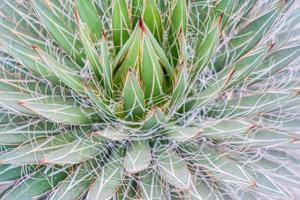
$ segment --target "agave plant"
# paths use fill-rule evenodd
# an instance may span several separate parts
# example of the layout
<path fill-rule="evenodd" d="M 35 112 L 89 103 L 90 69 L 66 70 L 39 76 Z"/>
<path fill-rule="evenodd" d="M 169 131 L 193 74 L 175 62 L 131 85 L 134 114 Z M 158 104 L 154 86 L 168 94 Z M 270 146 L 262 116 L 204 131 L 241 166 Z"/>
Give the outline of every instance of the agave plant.
<path fill-rule="evenodd" d="M 1 200 L 22 200 L 33 199 L 66 200 L 85 199 L 89 200 L 124 199 L 166 200 L 181 199 L 204 200 L 284 200 L 300 199 L 300 177 L 298 171 L 300 167 L 300 103 L 299 65 L 300 45 L 300 10 L 295 1 L 278 0 L 76 0 L 1 0 L 0 43 L 0 190 Z"/>

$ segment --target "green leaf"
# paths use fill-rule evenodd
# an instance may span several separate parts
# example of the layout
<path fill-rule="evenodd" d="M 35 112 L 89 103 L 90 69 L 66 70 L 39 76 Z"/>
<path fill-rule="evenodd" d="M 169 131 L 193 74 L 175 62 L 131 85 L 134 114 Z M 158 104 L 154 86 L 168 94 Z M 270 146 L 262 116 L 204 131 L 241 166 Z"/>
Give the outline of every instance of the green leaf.
<path fill-rule="evenodd" d="M 130 174 L 135 174 L 145 169 L 150 165 L 151 157 L 150 147 L 147 140 L 143 141 L 133 141 L 129 146 L 127 149 L 124 163 L 125 167 L 125 170 Z"/>
<path fill-rule="evenodd" d="M 78 106 L 70 104 L 70 102 L 58 99 L 51 99 L 51 97 L 48 97 L 48 99 L 42 99 L 43 101 L 36 99 L 30 101 L 24 100 L 22 100 L 19 104 L 25 108 L 28 109 L 34 113 L 47 119 L 53 122 L 58 123 L 73 125 L 84 125 L 89 124 L 93 121 L 92 119 L 94 114 L 93 110 L 89 108 L 85 108 Z"/>
<path fill-rule="evenodd" d="M 257 70 L 258 66 L 262 63 L 266 56 L 269 50 L 270 50 L 269 47 L 264 47 L 247 54 L 239 60 L 234 64 L 235 73 L 230 81 L 227 87 L 228 88 L 232 87 L 238 84 L 243 81 L 248 77 L 252 75 L 251 74 Z M 220 72 L 222 73 L 224 70 Z"/>
<path fill-rule="evenodd" d="M 0 182 L 1 184 L 11 182 L 9 181 L 14 181 L 20 178 L 21 178 L 26 175 L 31 174 L 34 170 L 34 168 L 32 167 L 25 167 L 21 166 L 7 165 L 3 164 L 5 165 L 0 165 Z"/>
<path fill-rule="evenodd" d="M 147 0 L 145 4 L 144 13 L 143 18 L 145 23 L 149 29 L 152 34 L 153 34 L 157 41 L 161 43 L 163 39 L 163 28 L 161 20 L 161 16 L 158 8 L 156 4 L 155 0 Z"/>
<path fill-rule="evenodd" d="M 123 182 L 121 186 L 117 192 L 112 199 L 121 200 L 128 199 L 135 199 L 139 198 L 138 190 L 136 182 L 134 179 L 134 177 L 130 177 L 128 176 L 126 177 L 125 177 Z"/>
<path fill-rule="evenodd" d="M 180 103 L 183 99 L 184 98 L 187 91 L 189 81 L 188 80 L 188 74 L 189 76 L 187 69 L 185 65 L 183 65 L 180 70 L 178 74 L 178 78 L 177 78 L 175 87 L 173 92 L 172 95 L 170 102 L 169 108 L 172 109 L 176 105 Z"/>
<path fill-rule="evenodd" d="M 168 151 L 164 150 L 157 152 L 156 155 L 157 163 L 160 174 L 161 177 L 174 186 L 179 189 L 186 190 L 190 188 L 191 184 L 191 175 L 184 160 L 175 152 Z"/>
<path fill-rule="evenodd" d="M 59 185 L 50 195 L 49 200 L 64 200 L 77 199 L 83 196 L 88 190 L 93 180 L 93 175 L 95 175 L 94 168 L 92 164 L 90 163 L 93 161 L 88 161 L 81 164 L 64 180 Z"/>
<path fill-rule="evenodd" d="M 99 54 L 94 44 L 94 42 L 91 36 L 90 37 L 90 32 L 87 28 L 85 24 L 83 24 L 77 13 L 74 14 L 76 14 L 80 35 L 81 40 L 89 61 L 89 63 L 92 67 L 92 71 L 95 73 L 96 77 L 100 82 L 100 85 L 103 87 L 104 91 L 103 93 L 109 98 L 113 97 L 112 96 L 113 91 L 112 80 L 112 71 L 110 62 L 108 46 L 108 42 L 105 33 L 102 34 L 102 38 L 100 42 L 100 44 L 101 54 Z"/>
<path fill-rule="evenodd" d="M 197 78 L 199 74 L 200 74 L 207 64 L 209 60 L 213 54 L 218 41 L 219 35 L 220 37 L 220 32 L 218 28 L 218 23 L 219 23 L 216 19 L 211 25 L 208 31 L 205 36 L 198 37 L 198 40 L 196 45 L 194 58 L 192 62 L 193 62 L 191 76 L 193 79 Z"/>
<path fill-rule="evenodd" d="M 291 47 L 283 48 L 278 50 L 267 56 L 267 57 L 262 64 L 258 66 L 250 76 L 250 83 L 254 83 L 266 77 L 266 76 L 270 76 L 270 74 L 274 74 L 279 71 L 283 69 L 287 66 L 298 57 L 300 56 L 300 46 L 293 46 Z"/>
<path fill-rule="evenodd" d="M 106 200 L 112 198 L 118 190 L 121 185 L 122 185 L 123 171 L 122 162 L 123 158 L 123 154 L 122 150 L 118 150 L 118 152 L 112 152 L 113 154 L 111 158 L 110 159 L 101 170 L 95 181 L 89 190 L 88 194 L 87 195 L 87 200 Z"/>
<path fill-rule="evenodd" d="M 166 87 L 170 87 L 173 80 L 174 70 L 171 66 L 163 50 L 158 43 L 155 38 L 144 23 L 141 18 L 138 24 L 130 37 L 118 54 L 115 59 L 114 66 L 114 81 L 118 87 L 122 88 L 127 74 L 129 69 L 140 70 L 141 79 L 143 79 L 146 72 L 153 77 L 154 81 L 150 81 L 151 77 L 146 79 L 150 82 L 148 84 L 152 83 L 156 85 L 156 81 L 161 81 L 163 75 L 166 81 Z M 152 88 L 157 92 L 157 87 Z M 154 74 L 150 73 L 155 69 Z M 167 72 L 164 75 L 163 72 Z M 153 57 L 148 57 L 151 55 Z"/>
<path fill-rule="evenodd" d="M 118 85 L 122 86 L 126 79 L 126 75 L 128 74 L 129 69 L 136 69 L 138 64 L 139 57 L 140 51 L 140 44 L 142 40 L 140 32 L 140 31 L 141 30 L 136 28 L 134 32 L 126 43 L 120 51 L 116 58 L 116 61 L 114 69 L 114 82 Z M 124 61 L 121 63 L 119 62 Z"/>
<path fill-rule="evenodd" d="M 136 42 L 136 37 L 138 37 L 141 35 L 137 33 L 139 32 L 139 30 L 136 26 L 131 35 L 124 45 L 122 47 L 118 53 L 116 55 L 114 59 L 113 68 L 115 73 L 118 69 L 119 69 L 120 65 L 126 56 L 126 55 L 131 48 L 130 48 L 133 44 L 135 40 Z"/>
<path fill-rule="evenodd" d="M 188 14 L 187 13 L 187 2 L 184 0 L 173 0 L 171 4 L 171 10 L 170 23 L 171 21 L 169 32 L 169 43 L 172 63 L 174 67 L 175 67 L 178 62 L 180 55 L 180 45 L 178 41 L 178 37 L 181 31 L 184 35 L 186 33 L 187 27 Z"/>
<path fill-rule="evenodd" d="M 271 156 L 267 152 L 265 155 L 259 158 L 258 157 L 247 165 L 248 171 L 250 172 L 252 180 L 255 184 L 255 190 L 259 193 L 266 195 L 273 195 L 279 198 L 291 198 L 290 193 L 284 189 L 284 185 L 282 185 L 282 182 L 285 182 L 285 185 L 290 184 L 294 187 L 299 184 L 299 177 L 295 174 L 287 168 L 289 165 L 283 165 L 280 160 Z M 239 159 L 243 162 L 244 158 L 242 158 L 242 154 L 239 155 L 233 155 L 235 159 Z M 253 153 L 246 156 L 255 156 Z M 284 175 L 284 179 L 280 178 Z"/>
<path fill-rule="evenodd" d="M 142 125 L 142 130 L 148 130 L 152 129 L 152 130 L 162 125 L 166 122 L 166 117 L 162 110 L 159 108 L 153 107 L 155 108 L 151 109 Z"/>
<path fill-rule="evenodd" d="M 77 8 L 81 19 L 83 23 L 87 25 L 88 29 L 91 34 L 93 39 L 96 40 L 101 38 L 102 32 L 102 23 L 100 19 L 100 17 L 97 13 L 97 11 L 94 4 L 90 1 L 82 0 L 77 0 Z"/>
<path fill-rule="evenodd" d="M 29 117 L 20 115 L 15 115 L 15 114 L 5 110 L 1 110 L 0 108 L 0 127 L 6 127 L 7 125 L 11 123 L 18 124 L 23 124 L 24 122 L 26 123 L 29 119 Z"/>
<path fill-rule="evenodd" d="M 203 126 L 203 136 L 216 139 L 221 139 L 230 138 L 241 135 L 241 134 L 246 132 L 252 128 L 254 127 L 254 125 L 244 120 L 240 119 L 223 119 L 212 123 L 208 123 L 208 124 Z"/>
<path fill-rule="evenodd" d="M 46 79 L 55 83 L 59 83 L 59 80 L 54 73 L 50 70 L 48 68 L 42 61 L 36 53 L 32 49 L 28 47 L 28 45 L 18 38 L 16 34 L 13 32 L 0 25 L 0 40 L 3 45 L 9 52 L 12 55 L 21 63 L 28 69 L 41 77 Z"/>
<path fill-rule="evenodd" d="M 131 28 L 130 21 L 128 13 L 129 13 L 125 0 L 114 0 L 113 6 L 112 21 L 113 40 L 115 48 L 117 53 L 121 47 L 125 44 L 128 39 L 130 35 L 129 35 Z"/>
<path fill-rule="evenodd" d="M 253 170 L 253 178 L 255 183 L 257 187 L 257 191 L 264 194 L 274 195 L 281 198 L 291 198 L 290 194 L 287 191 L 283 190 L 282 185 L 281 185 L 274 180 L 274 178 L 272 178 L 264 173 L 256 172 L 258 171 Z"/>
<path fill-rule="evenodd" d="M 101 81 L 103 76 L 103 67 L 101 64 L 100 57 L 95 46 L 94 45 L 93 37 L 90 35 L 92 34 L 91 30 L 89 30 L 87 25 L 85 23 L 84 25 L 83 19 L 82 19 L 79 17 L 77 12 L 75 12 L 75 14 L 77 21 L 79 32 L 80 38 L 82 43 L 90 65 L 91 65 L 92 69 L 92 70 L 95 74 L 98 80 Z M 89 1 L 85 1 L 83 2 L 88 2 L 92 3 Z M 97 33 L 100 34 L 102 33 Z M 95 36 L 98 37 L 100 36 Z"/>
<path fill-rule="evenodd" d="M 191 159 L 190 161 L 204 169 L 205 172 L 209 174 L 213 178 L 225 184 L 233 184 L 241 186 L 251 186 L 253 183 L 249 174 L 242 165 L 240 165 L 229 159 L 224 155 L 220 156 L 220 153 L 208 147 L 203 147 L 201 148 L 197 145 L 191 145 L 184 150 L 189 154 L 194 155 L 189 157 L 186 159 Z"/>
<path fill-rule="evenodd" d="M 218 103 L 220 104 L 218 105 L 223 104 L 222 110 L 224 117 L 225 115 L 233 117 L 238 117 L 246 115 L 249 117 L 249 116 L 259 112 L 266 112 L 274 109 L 278 107 L 282 107 L 282 104 L 293 98 L 292 94 L 288 92 L 279 92 L 275 91 L 277 92 L 266 92 L 262 94 L 255 94 L 237 99 L 227 100 L 225 108 L 223 103 Z M 215 112 L 219 112 L 218 108 Z"/>
<path fill-rule="evenodd" d="M 258 17 L 247 25 L 247 26 L 239 31 L 236 36 L 233 37 L 229 42 L 229 50 L 225 51 L 224 47 L 221 51 L 221 53 L 214 64 L 215 70 L 220 71 L 226 65 L 226 61 L 232 62 L 241 57 L 251 50 L 263 37 L 270 28 L 274 23 L 278 17 L 280 13 L 282 5 L 277 5 L 277 6 L 264 14 Z"/>
<path fill-rule="evenodd" d="M 2 70 L 2 72 L 0 72 L 0 91 L 7 92 L 14 92 L 25 93 L 33 95 L 39 94 L 46 95 L 53 95 L 57 93 L 58 92 L 49 91 L 49 88 L 50 84 L 39 81 L 38 80 L 27 77 L 26 78 L 21 75 L 17 76 L 16 75 L 12 75 L 11 72 L 7 71 L 3 66 L 3 69 L 0 63 L 0 70 Z"/>
<path fill-rule="evenodd" d="M 133 26 L 137 26 L 135 25 L 137 24 L 139 19 L 142 15 L 143 12 L 144 0 L 132 0 L 132 6 L 131 6 L 133 21 Z"/>
<path fill-rule="evenodd" d="M 23 17 L 25 16 L 30 12 L 28 6 L 24 5 L 25 4 L 20 4 L 12 0 L 6 0 L 1 3 L 0 7 L 1 13 L 2 11 L 4 15 L 3 16 L 8 18 L 6 19 L 13 19 L 17 22 L 19 27 L 26 27 L 30 33 L 37 35 L 44 37 L 43 36 L 44 29 L 40 26 L 32 22 L 32 17 Z"/>
<path fill-rule="evenodd" d="M 105 151 L 105 147 L 104 149 L 105 144 L 100 139 L 99 141 L 99 137 L 88 136 L 85 138 L 81 138 L 71 143 L 67 144 L 66 143 L 63 147 L 49 153 L 44 156 L 43 161 L 44 163 L 55 164 L 63 165 L 80 163 L 93 158 L 102 153 Z"/>
<path fill-rule="evenodd" d="M 33 7 L 34 5 L 35 10 L 39 16 L 45 27 L 59 45 L 59 46 L 63 48 L 66 53 L 72 58 L 80 65 L 83 65 L 83 62 L 84 56 L 81 50 L 82 48 L 81 43 L 77 40 L 79 39 L 74 38 L 75 32 L 67 25 L 57 16 L 53 13 L 52 8 L 45 4 L 44 1 L 32 1 Z"/>
<path fill-rule="evenodd" d="M 179 110 L 179 112 L 187 112 L 193 109 L 198 108 L 199 108 L 210 102 L 215 100 L 224 90 L 226 86 L 231 79 L 234 73 L 235 73 L 234 69 L 227 69 L 229 70 L 224 77 L 217 79 L 216 82 L 210 85 L 205 89 L 198 94 L 194 96 L 192 96 L 188 99 L 186 101 Z"/>
<path fill-rule="evenodd" d="M 170 63 L 167 56 L 166 55 L 165 51 L 164 51 L 158 42 L 145 25 L 145 30 L 146 34 L 150 41 L 157 55 L 160 60 L 160 64 L 161 64 L 163 68 L 166 72 L 165 76 L 167 80 L 168 80 L 171 84 L 174 78 L 174 68 Z"/>
<path fill-rule="evenodd" d="M 164 83 L 165 81 L 163 72 L 159 62 L 159 59 L 150 41 L 146 36 L 145 38 L 142 52 L 141 71 L 141 80 L 143 87 L 146 101 L 148 101 L 150 105 L 151 104 L 159 102 L 161 99 L 165 89 L 165 85 Z"/>
<path fill-rule="evenodd" d="M 123 107 L 125 115 L 125 118 L 130 120 L 133 121 L 140 119 L 144 116 L 145 108 L 145 100 L 144 96 L 143 91 L 137 78 L 136 77 L 135 73 L 131 71 L 128 72 L 128 73 L 123 92 Z"/>
<path fill-rule="evenodd" d="M 0 144 L 3 145 L 19 145 L 24 143 L 32 138 L 40 139 L 49 136 L 57 134 L 60 132 L 58 128 L 53 124 L 49 122 L 45 121 L 35 120 L 26 120 L 22 123 L 15 123 L 12 121 L 10 121 L 3 125 L 4 126 L 0 125 Z"/>
<path fill-rule="evenodd" d="M 21 105 L 20 104 L 21 101 L 25 100 L 29 100 L 33 99 L 33 96 L 26 94 L 18 92 L 8 92 L 0 91 L 0 105 L 1 107 L 9 110 L 17 114 L 22 114 L 34 115 L 34 113 Z"/>
<path fill-rule="evenodd" d="M 113 141 L 118 141 L 127 140 L 129 137 L 129 135 L 125 133 L 120 131 L 121 130 L 115 130 L 111 128 L 107 128 L 101 131 L 94 132 L 93 134 L 100 137 Z"/>
<path fill-rule="evenodd" d="M 85 92 L 94 103 L 97 107 L 101 113 L 103 117 L 108 117 L 112 119 L 116 119 L 116 117 L 115 115 L 106 103 L 104 102 L 105 98 L 100 94 L 96 94 L 96 91 L 86 86 L 85 88 Z M 98 90 L 97 92 L 99 92 Z"/>
<path fill-rule="evenodd" d="M 165 88 L 162 88 L 164 80 L 164 75 L 157 55 L 150 39 L 149 39 L 151 34 L 142 20 L 140 20 L 138 25 L 137 25 L 133 34 L 129 40 L 128 45 L 126 44 L 122 50 L 120 56 L 117 56 L 118 60 L 127 54 L 122 52 L 128 52 L 124 62 L 118 70 L 115 75 L 115 82 L 119 83 L 122 87 L 122 82 L 123 77 L 127 74 L 129 69 L 137 70 L 137 67 L 140 71 L 140 79 L 144 92 L 146 101 L 150 104 L 155 103 L 161 100 L 162 93 Z"/>
<path fill-rule="evenodd" d="M 185 33 L 187 29 L 187 4 L 185 0 L 173 0 L 172 2 L 172 6 L 171 23 L 171 27 L 176 31 L 174 32 L 179 33 L 181 27 L 183 29 L 181 30 Z"/>
<path fill-rule="evenodd" d="M 140 179 L 139 182 L 138 182 L 141 189 L 141 198 L 145 200 L 163 200 L 164 196 L 163 192 L 163 188 L 162 181 L 156 172 L 153 172 L 148 170 L 143 172 L 139 174 Z"/>
<path fill-rule="evenodd" d="M 249 0 L 246 2 L 243 0 L 238 0 L 234 10 L 234 14 L 235 13 L 239 12 L 241 14 L 237 17 L 239 17 L 240 22 L 244 22 L 242 21 L 246 20 L 248 13 L 250 12 L 257 2 L 257 0 Z"/>
<path fill-rule="evenodd" d="M 52 0 L 45 3 L 47 4 L 49 8 L 51 8 L 53 13 L 61 20 L 67 25 L 69 26 L 71 30 L 75 32 L 76 30 L 76 23 L 74 20 L 73 12 L 76 8 L 75 7 L 75 1 L 73 2 L 62 2 L 58 0 Z"/>
<path fill-rule="evenodd" d="M 267 174 L 271 174 L 277 177 L 288 178 L 293 176 L 295 178 L 295 182 L 297 180 L 299 180 L 299 178 L 297 175 L 297 171 L 295 170 L 291 170 L 289 165 L 282 165 L 281 161 L 275 157 L 273 158 L 263 158 L 252 163 L 250 164 L 254 166 L 255 166 L 257 170 Z"/>
<path fill-rule="evenodd" d="M 9 18 L 4 17 L 2 18 L 1 19 L 1 26 L 0 24 L 1 33 L 5 38 L 5 34 L 3 33 L 9 33 L 10 36 L 8 38 L 15 40 L 13 41 L 18 41 L 29 46 L 35 45 L 39 45 L 43 48 L 45 45 L 46 47 L 46 42 L 41 39 L 40 36 L 28 30 L 28 26 L 23 26 L 17 22 L 14 21 Z"/>
<path fill-rule="evenodd" d="M 54 187 L 67 176 L 67 173 L 63 171 L 53 170 L 49 170 L 48 171 L 40 169 L 42 170 L 37 171 L 34 175 L 22 181 L 21 181 L 11 189 L 1 198 L 4 200 L 14 200 L 19 199 L 28 200 L 37 199 L 50 190 Z"/>
<path fill-rule="evenodd" d="M 196 180 L 194 184 L 192 184 L 192 188 L 191 195 L 192 196 L 191 200 L 197 200 L 201 199 L 210 200 L 214 200 L 218 199 L 218 190 L 215 190 L 217 189 L 210 186 L 210 185 L 205 182 L 201 180 Z"/>
<path fill-rule="evenodd" d="M 221 22 L 221 30 L 222 30 L 227 27 L 226 26 L 231 17 L 232 17 L 234 9 L 236 2 L 235 0 L 221 0 L 214 6 L 213 11 L 214 14 L 216 19 L 222 15 Z"/>
<path fill-rule="evenodd" d="M 108 41 L 105 35 L 106 34 L 103 34 L 101 42 L 101 59 L 103 70 L 103 79 L 104 93 L 108 98 L 112 98 L 113 94 L 113 84 L 112 71 L 112 67 L 110 61 L 108 45 Z"/>
<path fill-rule="evenodd" d="M 172 127 L 167 130 L 166 133 L 166 137 L 172 141 L 185 142 L 189 141 L 194 139 L 201 134 L 202 134 L 203 130 L 204 129 L 193 127 Z"/>
<path fill-rule="evenodd" d="M 233 145 L 239 145 L 257 147 L 263 148 L 264 147 L 270 148 L 271 147 L 275 147 L 281 149 L 289 149 L 291 150 L 299 148 L 300 143 L 298 140 L 300 139 L 299 135 L 281 131 L 263 129 L 259 129 L 248 133 L 249 134 L 244 134 L 237 138 L 232 139 L 230 142 Z"/>
<path fill-rule="evenodd" d="M 60 63 L 55 59 L 50 56 L 45 52 L 39 48 L 38 47 L 34 47 L 34 49 L 38 54 L 43 61 L 54 74 L 64 83 L 74 90 L 79 93 L 84 93 L 84 83 L 83 81 L 76 70 L 72 69 L 67 66 Z"/>
<path fill-rule="evenodd" d="M 32 140 L 28 141 L 29 143 L 19 146 L 13 150 L 8 152 L 1 155 L 0 158 L 1 163 L 13 164 L 15 165 L 30 164 L 34 164 L 43 163 L 43 159 L 45 155 L 45 154 L 60 148 L 73 141 L 74 141 L 76 136 L 70 133 L 66 134 L 65 132 L 64 134 L 50 137 L 45 139 L 38 140 L 34 138 Z"/>

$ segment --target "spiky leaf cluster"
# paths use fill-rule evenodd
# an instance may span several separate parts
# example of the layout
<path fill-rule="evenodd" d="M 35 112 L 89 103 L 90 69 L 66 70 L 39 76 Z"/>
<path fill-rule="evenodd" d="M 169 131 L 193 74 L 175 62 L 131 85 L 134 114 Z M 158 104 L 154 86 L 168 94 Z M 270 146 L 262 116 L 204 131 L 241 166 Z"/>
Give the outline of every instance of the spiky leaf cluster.
<path fill-rule="evenodd" d="M 66 200 L 85 199 L 89 200 L 124 199 L 170 199 L 215 200 L 222 199 L 247 200 L 260 199 L 265 200 L 299 199 L 300 179 L 299 175 L 300 157 L 299 75 L 300 35 L 300 13 L 297 1 L 275 0 L 84 0 L 1 0 L 0 43 L 0 195 L 2 200 L 25 200 L 33 199 Z"/>

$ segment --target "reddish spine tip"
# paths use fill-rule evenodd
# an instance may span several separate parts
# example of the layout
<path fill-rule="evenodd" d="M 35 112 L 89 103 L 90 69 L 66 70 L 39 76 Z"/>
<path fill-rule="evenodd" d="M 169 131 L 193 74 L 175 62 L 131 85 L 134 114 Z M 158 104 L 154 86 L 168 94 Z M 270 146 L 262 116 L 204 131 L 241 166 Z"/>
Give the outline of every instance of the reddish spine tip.
<path fill-rule="evenodd" d="M 139 27 L 140 27 L 142 31 L 145 31 L 144 23 L 141 17 L 139 19 L 138 25 L 139 23 Z"/>
<path fill-rule="evenodd" d="M 257 188 L 255 187 L 259 187 L 258 186 L 255 180 L 254 181 L 253 179 L 252 184 L 251 186 Z"/>
<path fill-rule="evenodd" d="M 39 164 L 43 164 L 41 165 L 46 164 L 48 163 L 44 157 L 43 159 L 39 161 Z"/>
<path fill-rule="evenodd" d="M 219 19 L 219 24 L 221 24 L 221 22 L 224 16 L 224 12 L 220 14 Z"/>
<path fill-rule="evenodd" d="M 273 49 L 273 47 L 277 44 L 273 43 L 269 45 L 269 51 Z"/>
<path fill-rule="evenodd" d="M 32 45 L 31 48 L 35 51 L 37 51 L 38 47 L 34 45 Z"/>
<path fill-rule="evenodd" d="M 300 139 L 293 137 L 291 137 L 291 139 L 290 143 L 294 143 L 298 141 Z"/>
<path fill-rule="evenodd" d="M 19 100 L 17 103 L 22 106 L 25 106 L 26 105 L 26 101 L 22 100 Z"/>
<path fill-rule="evenodd" d="M 97 135 L 101 136 L 102 134 L 102 132 L 98 131 L 94 132 L 92 132 L 96 135 Z"/>
<path fill-rule="evenodd" d="M 107 39 L 107 35 L 106 32 L 103 31 L 102 34 L 103 38 Z"/>
<path fill-rule="evenodd" d="M 252 124 L 252 126 L 251 124 L 247 130 L 251 130 L 257 127 L 256 124 Z"/>
<path fill-rule="evenodd" d="M 74 10 L 74 12 L 75 18 L 77 23 L 79 23 L 80 20 L 78 12 L 75 8 Z"/>

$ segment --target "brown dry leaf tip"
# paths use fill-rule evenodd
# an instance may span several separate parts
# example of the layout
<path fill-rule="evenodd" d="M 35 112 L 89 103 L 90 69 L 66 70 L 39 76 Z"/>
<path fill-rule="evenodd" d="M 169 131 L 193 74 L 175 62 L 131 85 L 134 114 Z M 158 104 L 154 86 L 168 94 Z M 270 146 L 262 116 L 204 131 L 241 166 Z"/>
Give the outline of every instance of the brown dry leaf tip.
<path fill-rule="evenodd" d="M 143 33 L 145 30 L 145 28 L 144 23 L 142 17 L 140 17 L 139 20 L 138 24 L 140 28 L 142 31 Z"/>

